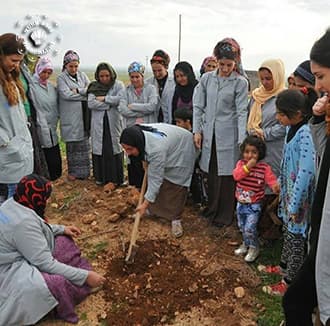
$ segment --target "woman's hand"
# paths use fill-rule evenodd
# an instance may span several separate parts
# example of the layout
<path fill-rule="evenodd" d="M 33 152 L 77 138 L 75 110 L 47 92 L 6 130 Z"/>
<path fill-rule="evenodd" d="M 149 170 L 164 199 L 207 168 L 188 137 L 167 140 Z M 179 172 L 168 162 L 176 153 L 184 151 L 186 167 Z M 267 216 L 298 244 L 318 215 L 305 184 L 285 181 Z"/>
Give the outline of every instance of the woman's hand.
<path fill-rule="evenodd" d="M 264 141 L 264 133 L 262 129 L 256 129 L 254 130 L 255 134 L 253 134 Z"/>
<path fill-rule="evenodd" d="M 194 137 L 194 142 L 195 146 L 197 149 L 201 149 L 202 143 L 202 134 L 200 133 L 195 133 L 193 137 Z"/>
<path fill-rule="evenodd" d="M 324 95 L 324 96 L 318 99 L 314 104 L 312 109 L 315 116 L 320 116 L 325 115 L 327 106 L 328 102 L 329 104 L 329 99 L 327 95 Z"/>
<path fill-rule="evenodd" d="M 104 277 L 96 272 L 92 271 L 89 271 L 88 274 L 86 281 L 86 282 L 91 288 L 102 286 L 105 281 L 105 277 Z"/>
<path fill-rule="evenodd" d="M 149 205 L 149 201 L 145 200 L 144 201 L 141 205 L 140 205 L 137 207 L 135 211 L 141 215 L 139 216 L 143 216 L 145 214 L 147 209 Z"/>
<path fill-rule="evenodd" d="M 279 183 L 277 183 L 271 188 L 274 194 L 279 194 L 280 192 L 280 187 Z"/>
<path fill-rule="evenodd" d="M 98 96 L 97 95 L 96 100 L 101 102 L 105 102 L 105 96 Z"/>
<path fill-rule="evenodd" d="M 64 230 L 64 233 L 63 234 L 68 236 L 75 237 L 80 235 L 81 233 L 80 229 L 75 226 L 66 226 Z"/>

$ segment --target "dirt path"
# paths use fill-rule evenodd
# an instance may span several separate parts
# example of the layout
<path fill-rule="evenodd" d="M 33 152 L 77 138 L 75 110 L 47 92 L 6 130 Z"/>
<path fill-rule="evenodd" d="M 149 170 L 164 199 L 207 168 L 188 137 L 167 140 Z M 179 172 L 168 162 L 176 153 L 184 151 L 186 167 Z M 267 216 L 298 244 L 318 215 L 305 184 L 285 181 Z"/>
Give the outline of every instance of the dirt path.
<path fill-rule="evenodd" d="M 254 270 L 241 259 L 233 256 L 233 243 L 241 241 L 236 227 L 231 227 L 220 229 L 208 226 L 205 219 L 198 217 L 198 209 L 188 205 L 183 216 L 184 236 L 176 240 L 170 235 L 170 223 L 151 217 L 141 219 L 137 256 L 133 265 L 128 266 L 123 263 L 133 224 L 132 215 L 139 195 L 135 188 L 124 187 L 113 190 L 111 186 L 97 187 L 92 180 L 69 183 L 63 178 L 54 183 L 54 190 L 46 212 L 51 223 L 79 225 L 83 233 L 77 241 L 84 255 L 89 258 L 95 270 L 104 273 L 108 280 L 103 289 L 91 295 L 76 308 L 80 320 L 78 325 L 112 325 L 116 326 L 135 325 L 172 325 L 249 326 L 256 325 L 255 319 L 256 303 L 254 299 L 254 293 L 260 282 Z M 63 322 L 48 319 L 38 324 L 43 326 L 56 325 L 71 325 Z"/>

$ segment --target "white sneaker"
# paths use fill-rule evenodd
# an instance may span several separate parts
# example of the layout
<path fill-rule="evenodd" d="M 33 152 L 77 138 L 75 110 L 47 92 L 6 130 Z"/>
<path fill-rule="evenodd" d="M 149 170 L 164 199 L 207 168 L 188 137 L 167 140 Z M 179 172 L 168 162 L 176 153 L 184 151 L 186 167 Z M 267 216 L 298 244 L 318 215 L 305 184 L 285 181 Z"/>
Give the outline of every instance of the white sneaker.
<path fill-rule="evenodd" d="M 251 247 L 250 247 L 247 254 L 244 259 L 245 261 L 251 263 L 249 262 L 254 262 L 257 257 L 258 257 L 259 253 L 259 248 Z"/>
<path fill-rule="evenodd" d="M 244 243 L 242 243 L 238 249 L 234 250 L 234 254 L 237 255 L 243 255 L 247 253 L 248 249 Z"/>
<path fill-rule="evenodd" d="M 179 220 L 173 220 L 172 223 L 172 235 L 177 238 L 181 237 L 183 234 L 183 228 L 181 222 L 181 220 L 177 219 Z"/>

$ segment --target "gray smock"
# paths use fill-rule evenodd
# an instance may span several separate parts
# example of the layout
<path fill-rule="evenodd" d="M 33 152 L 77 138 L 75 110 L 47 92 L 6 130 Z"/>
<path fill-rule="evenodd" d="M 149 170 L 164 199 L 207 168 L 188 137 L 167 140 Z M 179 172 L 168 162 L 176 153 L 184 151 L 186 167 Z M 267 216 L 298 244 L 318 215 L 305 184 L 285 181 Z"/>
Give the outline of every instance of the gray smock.
<path fill-rule="evenodd" d="M 164 88 L 160 97 L 160 102 L 159 100 L 157 111 L 161 108 L 163 113 L 164 123 L 172 123 L 172 100 L 174 93 L 176 84 L 173 77 L 168 75 Z M 154 85 L 158 91 L 158 95 L 159 93 L 159 86 L 156 78 L 152 76 L 144 81 L 147 83 Z"/>
<path fill-rule="evenodd" d="M 71 76 L 69 74 L 66 69 L 57 77 L 57 87 L 59 99 L 60 124 L 61 130 L 61 137 L 66 142 L 75 142 L 85 140 L 83 117 L 82 105 L 81 101 L 87 100 L 86 93 L 87 87 L 90 81 L 85 73 L 78 71 L 77 74 L 77 80 Z M 71 89 L 77 89 L 79 93 L 74 93 Z"/>
<path fill-rule="evenodd" d="M 64 226 L 47 224 L 32 210 L 18 203 L 12 198 L 1 204 L 0 211 L 0 325 L 13 326 L 34 324 L 44 316 L 56 306 L 57 302 L 49 290 L 41 273 L 42 272 L 61 275 L 76 285 L 81 286 L 85 283 L 89 271 L 69 266 L 59 262 L 53 258 L 52 254 L 55 244 L 54 236 L 64 232 Z"/>
<path fill-rule="evenodd" d="M 31 135 L 28 126 L 27 117 L 21 99 L 17 105 L 10 106 L 1 86 L 0 87 L 0 183 L 9 184 L 18 183 L 23 176 L 30 174 L 33 170 L 33 148 Z"/>
<path fill-rule="evenodd" d="M 193 97 L 193 133 L 201 133 L 203 137 L 200 167 L 204 172 L 208 172 L 212 148 L 213 134 L 215 138 L 217 158 L 218 176 L 232 175 L 232 172 L 240 156 L 239 146 L 243 141 L 246 136 L 247 110 L 248 102 L 248 82 L 246 78 L 233 71 L 229 77 L 219 77 L 217 71 L 204 73 L 195 89 Z"/>
<path fill-rule="evenodd" d="M 145 197 L 149 202 L 154 203 L 159 192 L 160 187 L 165 179 L 177 185 L 189 187 L 194 166 L 196 154 L 193 142 L 193 137 L 192 133 L 180 127 L 164 123 L 157 123 L 155 124 L 148 124 L 148 126 L 152 126 L 165 134 L 166 136 L 161 135 L 158 133 L 143 131 L 145 138 L 145 158 L 148 164 L 148 185 Z"/>
<path fill-rule="evenodd" d="M 125 127 L 129 127 L 135 124 L 148 123 L 156 123 L 158 116 L 158 102 L 159 100 L 156 88 L 153 85 L 145 83 L 143 87 L 142 92 L 140 96 L 137 95 L 133 86 L 129 84 L 121 94 L 121 98 L 118 106 L 119 111 L 125 119 Z M 130 103 L 131 108 L 127 108 Z"/>
<path fill-rule="evenodd" d="M 36 125 L 39 138 L 42 148 L 50 148 L 55 146 L 58 144 L 57 125 L 58 127 L 59 116 L 58 101 L 56 88 L 48 81 L 46 86 L 39 83 L 37 78 L 34 75 L 34 92 L 39 102 L 39 106 L 36 108 L 38 117 Z"/>
<path fill-rule="evenodd" d="M 105 101 L 103 102 L 96 100 L 96 96 L 93 94 L 88 94 L 88 106 L 91 111 L 91 131 L 92 153 L 96 155 L 102 155 L 103 141 L 103 118 L 106 113 L 109 124 L 114 155 L 121 153 L 123 150 L 119 142 L 120 138 L 123 128 L 123 118 L 119 112 L 118 107 L 120 99 L 120 94 L 124 89 L 124 84 L 120 81 L 116 81 L 105 97 Z"/>

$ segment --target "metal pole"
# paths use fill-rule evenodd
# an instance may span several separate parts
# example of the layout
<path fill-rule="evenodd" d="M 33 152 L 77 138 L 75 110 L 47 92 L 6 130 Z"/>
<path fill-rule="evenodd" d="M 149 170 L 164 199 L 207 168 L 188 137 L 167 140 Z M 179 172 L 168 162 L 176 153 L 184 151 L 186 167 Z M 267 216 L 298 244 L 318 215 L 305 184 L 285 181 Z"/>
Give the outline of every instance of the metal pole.
<path fill-rule="evenodd" d="M 178 62 L 180 62 L 181 52 L 181 14 L 179 14 L 179 37 L 178 52 Z"/>

